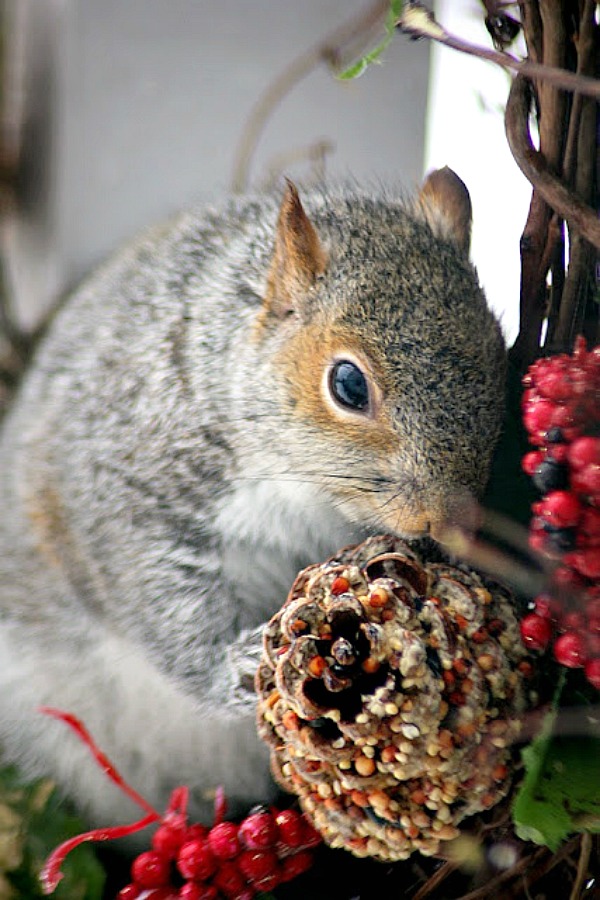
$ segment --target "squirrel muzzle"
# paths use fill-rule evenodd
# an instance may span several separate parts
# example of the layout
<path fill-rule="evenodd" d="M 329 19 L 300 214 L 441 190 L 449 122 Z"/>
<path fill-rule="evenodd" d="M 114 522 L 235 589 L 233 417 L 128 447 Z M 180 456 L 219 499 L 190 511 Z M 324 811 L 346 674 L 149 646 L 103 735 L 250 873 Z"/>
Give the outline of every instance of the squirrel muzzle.
<path fill-rule="evenodd" d="M 443 495 L 428 496 L 425 489 L 409 498 L 405 494 L 394 502 L 385 501 L 379 505 L 377 512 L 379 530 L 393 533 L 406 538 L 416 538 L 428 535 L 441 544 L 445 543 L 445 539 L 449 534 L 458 530 L 467 534 L 473 534 L 480 527 L 482 512 L 474 493 L 464 486 L 458 486 L 451 488 L 445 485 Z"/>

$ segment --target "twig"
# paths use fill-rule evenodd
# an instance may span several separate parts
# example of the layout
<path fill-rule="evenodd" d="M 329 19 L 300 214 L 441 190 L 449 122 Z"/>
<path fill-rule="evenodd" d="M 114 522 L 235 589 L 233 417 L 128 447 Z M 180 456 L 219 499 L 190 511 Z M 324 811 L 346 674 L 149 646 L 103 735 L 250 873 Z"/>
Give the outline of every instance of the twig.
<path fill-rule="evenodd" d="M 522 265 L 520 331 L 512 356 L 521 353 L 521 361 L 528 363 L 538 354 L 542 338 L 542 326 L 552 310 L 554 323 L 557 319 L 562 293 L 561 286 L 553 278 L 551 292 L 547 286 L 548 273 L 555 257 L 555 249 L 564 226 L 558 227 L 558 218 L 533 184 L 533 196 L 521 243 L 521 259 Z M 539 150 L 551 171 L 560 173 L 564 146 L 565 116 L 567 109 L 567 98 L 565 93 L 539 79 L 534 79 L 534 85 L 537 102 L 537 115 L 539 134 Z M 566 61 L 566 35 L 560 0 L 544 0 L 544 2 L 527 4 L 537 10 L 537 18 L 529 15 L 529 23 L 535 26 L 539 43 L 536 60 L 547 65 L 564 68 Z M 555 264 L 554 271 L 561 267 Z"/>
<path fill-rule="evenodd" d="M 290 166 L 299 162 L 307 162 L 310 166 L 310 180 L 315 183 L 324 180 L 327 156 L 333 153 L 336 146 L 329 140 L 323 138 L 314 141 L 305 146 L 297 147 L 273 157 L 265 167 L 267 175 L 259 188 L 266 190 L 274 187 L 277 181 Z"/>
<path fill-rule="evenodd" d="M 239 193 L 247 188 L 249 171 L 252 159 L 266 123 L 276 107 L 288 93 L 314 69 L 324 62 L 334 69 L 342 68 L 343 59 L 356 57 L 372 37 L 376 29 L 381 27 L 389 8 L 389 0 L 374 0 L 366 10 L 331 33 L 323 40 L 294 59 L 267 88 L 256 104 L 243 130 L 234 161 L 232 180 L 232 191 Z"/>
<path fill-rule="evenodd" d="M 557 324 L 552 336 L 552 350 L 565 350 L 571 345 L 576 334 L 584 332 L 584 327 L 586 307 L 586 298 L 589 294 L 590 281 L 596 256 L 594 249 L 580 234 L 570 234 L 570 250 L 569 269 L 560 305 Z"/>
<path fill-rule="evenodd" d="M 536 77 L 535 83 L 539 107 L 538 121 L 540 141 L 539 148 L 550 170 L 557 173 L 561 172 L 561 162 L 565 137 L 565 124 L 566 96 L 564 92 L 557 90 L 556 86 Z M 565 69 L 565 51 L 567 37 L 563 21 L 562 0 L 547 0 L 539 5 L 542 24 L 543 44 L 543 64 L 559 69 Z"/>
<path fill-rule="evenodd" d="M 520 279 L 520 329 L 510 353 L 513 363 L 518 371 L 523 371 L 539 353 L 543 322 L 547 312 L 547 277 L 550 254 L 552 214 L 546 202 L 534 187 L 527 218 L 520 241 L 521 274 Z M 519 4 L 522 27 L 530 60 L 536 63 L 544 63 L 544 38 L 539 3 L 527 0 Z M 551 301 L 555 299 L 555 287 L 553 282 Z"/>
<path fill-rule="evenodd" d="M 533 3 L 529 0 L 525 0 L 519 3 L 520 16 L 528 54 L 528 58 L 535 62 L 541 62 L 543 54 L 542 22 L 538 3 Z"/>
<path fill-rule="evenodd" d="M 548 268 L 543 269 L 544 272 L 551 271 L 551 284 L 549 301 L 547 313 L 547 328 L 544 346 L 549 348 L 553 345 L 565 280 L 565 235 L 564 220 L 555 214 L 551 218 L 548 230 L 547 250 L 549 254 Z"/>
<path fill-rule="evenodd" d="M 546 848 L 539 848 L 532 853 L 521 858 L 509 869 L 503 871 L 494 877 L 490 879 L 483 885 L 461 896 L 458 900 L 485 900 L 485 898 L 495 895 L 498 889 L 527 869 L 532 864 L 537 862 L 549 853 Z M 500 896 L 506 896 L 503 892 Z"/>
<path fill-rule="evenodd" d="M 535 149 L 531 140 L 528 121 L 530 102 L 530 91 L 527 83 L 521 76 L 517 76 L 513 83 L 506 106 L 505 125 L 509 146 L 517 164 L 525 176 L 533 185 L 550 207 L 562 217 L 596 247 L 600 248 L 600 221 L 595 211 L 565 186 L 561 179 L 551 172 L 542 154 Z"/>
<path fill-rule="evenodd" d="M 520 331 L 510 352 L 512 360 L 518 371 L 523 372 L 538 354 L 542 331 L 542 326 L 547 307 L 547 287 L 546 283 L 547 271 L 544 267 L 544 259 L 548 257 L 546 250 L 549 239 L 549 233 L 552 211 L 540 193 L 534 190 L 532 196 L 528 216 L 520 242 L 521 269 L 520 292 Z"/>
<path fill-rule="evenodd" d="M 571 232 L 570 261 L 553 338 L 557 349 L 563 349 L 569 346 L 575 333 L 586 333 L 587 301 L 591 292 L 590 288 L 596 254 L 584 236 L 576 232 Z M 581 200 L 589 203 L 593 202 L 596 173 L 596 132 L 597 106 L 591 99 L 575 95 L 573 105 L 572 115 L 579 114 L 571 133 L 575 135 L 570 163 L 572 172 L 570 179 L 575 192 Z M 594 72 L 595 64 L 597 28 L 594 17 L 596 5 L 594 0 L 585 0 L 579 28 L 577 72 Z M 595 339 L 595 333 L 590 336 Z"/>
<path fill-rule="evenodd" d="M 411 900 L 424 900 L 455 871 L 457 867 L 457 863 L 450 861 L 446 861 L 443 865 L 434 872 L 421 887 Z"/>
<path fill-rule="evenodd" d="M 531 866 L 535 866 L 535 881 L 540 879 L 572 852 L 579 838 L 567 842 L 556 854 L 549 854 L 548 848 L 540 848 L 517 861 L 514 866 L 500 873 L 480 887 L 460 897 L 459 900 L 482 900 L 495 895 L 499 888 L 526 871 Z M 503 891 L 501 895 L 506 898 L 507 894 Z"/>
<path fill-rule="evenodd" d="M 506 69 L 529 79 L 543 79 L 546 83 L 570 92 L 578 92 L 600 100 L 600 81 L 594 78 L 580 75 L 564 69 L 540 63 L 530 59 L 521 60 L 507 53 L 475 45 L 451 34 L 436 21 L 430 11 L 420 3 L 414 2 L 406 5 L 396 25 L 405 33 L 417 37 L 428 38 L 463 53 L 492 62 Z"/>
<path fill-rule="evenodd" d="M 551 570 L 537 572 L 532 566 L 517 562 L 495 546 L 479 538 L 470 535 L 458 528 L 448 526 L 440 537 L 440 543 L 445 550 L 468 564 L 485 572 L 492 578 L 497 578 L 510 585 L 525 596 L 533 597 L 547 589 Z M 540 566 L 544 566 L 544 561 L 539 559 Z"/>
<path fill-rule="evenodd" d="M 577 871 L 574 883 L 570 895 L 569 900 L 578 900 L 581 894 L 588 871 L 589 864 L 592 848 L 592 838 L 591 833 L 582 833 L 580 845 L 580 852 L 578 860 Z"/>

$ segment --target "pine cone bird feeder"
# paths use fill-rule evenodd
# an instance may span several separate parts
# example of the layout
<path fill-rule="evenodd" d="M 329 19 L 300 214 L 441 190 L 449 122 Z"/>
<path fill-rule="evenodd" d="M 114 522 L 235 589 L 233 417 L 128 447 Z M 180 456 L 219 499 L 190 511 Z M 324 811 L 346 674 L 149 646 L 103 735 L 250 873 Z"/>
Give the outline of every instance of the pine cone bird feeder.
<path fill-rule="evenodd" d="M 508 792 L 510 748 L 518 737 L 526 701 L 526 658 L 510 592 L 465 567 L 427 559 L 413 547 L 394 537 L 374 537 L 321 564 L 304 569 L 298 576 L 282 609 L 272 618 L 265 631 L 263 656 L 256 678 L 259 735 L 270 745 L 273 776 L 283 788 L 297 795 L 306 814 L 331 846 L 389 861 L 405 859 L 416 850 L 425 855 L 439 855 L 444 842 L 457 836 L 460 821 L 495 804 Z"/>

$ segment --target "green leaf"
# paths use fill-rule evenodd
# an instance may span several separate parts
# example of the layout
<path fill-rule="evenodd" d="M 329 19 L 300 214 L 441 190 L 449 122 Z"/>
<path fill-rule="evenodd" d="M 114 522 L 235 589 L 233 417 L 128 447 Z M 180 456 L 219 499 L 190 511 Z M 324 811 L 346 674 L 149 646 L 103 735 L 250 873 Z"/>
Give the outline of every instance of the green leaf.
<path fill-rule="evenodd" d="M 365 56 L 357 62 L 336 76 L 340 80 L 352 80 L 362 75 L 368 66 Z"/>
<path fill-rule="evenodd" d="M 51 782 L 47 779 L 25 782 L 14 767 L 0 768 L 0 844 L 10 852 L 0 855 L 0 878 L 13 889 L 15 900 L 36 900 L 43 897 L 39 881 L 39 872 L 48 855 L 63 841 L 85 830 L 84 823 L 67 809 Z M 58 900 L 101 900 L 105 878 L 105 873 L 90 846 L 82 846 L 69 855 L 63 867 L 64 877 L 53 896 Z"/>
<path fill-rule="evenodd" d="M 518 837 L 547 846 L 554 852 L 569 835 L 579 831 L 600 832 L 600 736 L 563 736 L 555 733 L 559 713 L 556 708 L 546 716 L 541 732 L 522 753 L 526 774 L 513 805 L 513 819 Z"/>
<path fill-rule="evenodd" d="M 377 61 L 390 44 L 394 36 L 396 24 L 400 16 L 403 5 L 403 0 L 390 0 L 390 6 L 387 14 L 385 28 L 386 33 L 384 38 L 376 47 L 342 72 L 337 74 L 336 77 L 341 80 L 351 80 L 356 78 L 363 74 L 370 65 Z"/>

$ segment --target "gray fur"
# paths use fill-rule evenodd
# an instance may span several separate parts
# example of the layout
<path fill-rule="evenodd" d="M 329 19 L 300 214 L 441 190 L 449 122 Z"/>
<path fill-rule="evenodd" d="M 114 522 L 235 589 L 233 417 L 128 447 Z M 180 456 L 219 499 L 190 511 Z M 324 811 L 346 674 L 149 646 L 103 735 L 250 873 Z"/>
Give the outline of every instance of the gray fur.
<path fill-rule="evenodd" d="M 255 670 L 262 622 L 280 607 L 298 569 L 383 526 L 377 510 L 431 496 L 449 509 L 457 491 L 479 492 L 484 485 L 502 414 L 504 348 L 497 322 L 488 310 L 473 269 L 457 248 L 439 238 L 395 197 L 347 188 L 302 198 L 329 256 L 329 263 L 294 322 L 269 323 L 260 341 L 249 337 L 264 296 L 279 202 L 277 197 L 232 202 L 223 209 L 189 211 L 138 241 L 93 275 L 59 312 L 3 427 L 0 445 L 0 659 L 0 741 L 7 755 L 30 771 L 53 775 L 98 824 L 122 820 L 133 813 L 63 726 L 36 713 L 40 703 L 66 708 L 81 717 L 134 786 L 159 807 L 174 784 L 189 783 L 201 808 L 205 792 L 223 783 L 235 809 L 271 796 L 266 756 L 255 736 L 253 695 L 246 687 Z M 316 317 L 348 324 L 382 373 L 382 388 L 398 437 L 398 454 L 385 463 L 396 474 L 383 476 L 379 457 L 297 417 L 286 380 L 274 361 L 291 332 Z M 382 498 L 374 514 L 361 506 L 367 492 Z"/>

